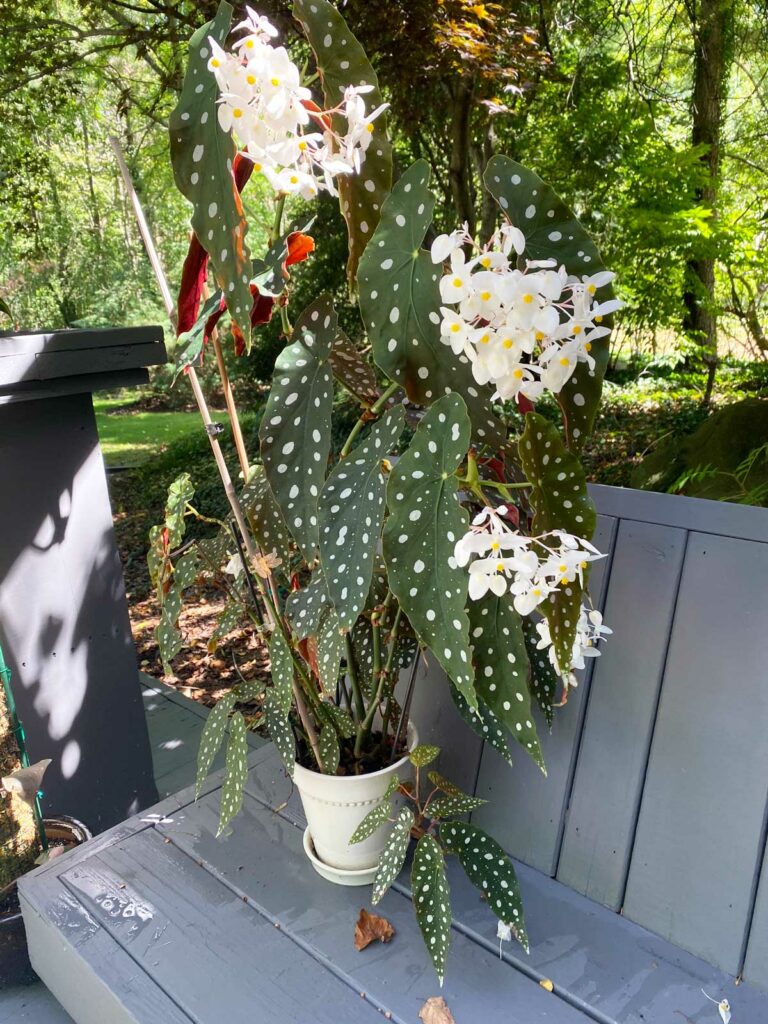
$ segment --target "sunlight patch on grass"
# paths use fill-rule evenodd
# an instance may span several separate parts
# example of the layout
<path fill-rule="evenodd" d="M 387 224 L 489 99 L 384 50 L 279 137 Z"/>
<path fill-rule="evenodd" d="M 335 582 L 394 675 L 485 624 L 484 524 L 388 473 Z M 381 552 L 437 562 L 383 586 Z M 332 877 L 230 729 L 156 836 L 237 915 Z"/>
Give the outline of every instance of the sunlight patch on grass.
<path fill-rule="evenodd" d="M 196 431 L 203 432 L 203 428 L 199 415 L 195 412 L 136 412 L 122 413 L 110 412 L 102 406 L 95 411 L 101 446 L 108 466 L 131 466 L 143 463 L 164 449 L 175 440 L 188 436 Z M 226 413 L 216 413 L 215 418 L 223 423 L 228 421 Z"/>

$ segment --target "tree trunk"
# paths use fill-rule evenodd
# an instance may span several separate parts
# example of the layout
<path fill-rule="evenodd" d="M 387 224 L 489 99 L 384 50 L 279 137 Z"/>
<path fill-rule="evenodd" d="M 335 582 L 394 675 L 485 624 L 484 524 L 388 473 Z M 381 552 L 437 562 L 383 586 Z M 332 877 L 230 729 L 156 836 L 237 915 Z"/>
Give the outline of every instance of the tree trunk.
<path fill-rule="evenodd" d="M 704 145 L 708 148 L 702 158 L 706 168 L 706 183 L 698 192 L 697 199 L 716 216 L 721 157 L 721 138 L 732 53 L 734 0 L 695 0 L 691 5 L 694 42 L 694 60 L 692 106 L 692 142 L 694 146 Z M 691 337 L 707 350 L 708 362 L 717 358 L 717 316 L 715 308 L 715 259 L 712 253 L 690 259 L 687 266 L 687 285 L 684 297 L 686 312 L 684 327 Z"/>
<path fill-rule="evenodd" d="M 450 155 L 449 174 L 451 192 L 459 223 L 467 222 L 470 234 L 474 235 L 476 226 L 476 215 L 472 192 L 471 138 L 470 131 L 471 116 L 473 101 L 473 84 L 464 78 L 458 78 L 450 89 L 452 104 L 450 134 L 451 151 Z"/>

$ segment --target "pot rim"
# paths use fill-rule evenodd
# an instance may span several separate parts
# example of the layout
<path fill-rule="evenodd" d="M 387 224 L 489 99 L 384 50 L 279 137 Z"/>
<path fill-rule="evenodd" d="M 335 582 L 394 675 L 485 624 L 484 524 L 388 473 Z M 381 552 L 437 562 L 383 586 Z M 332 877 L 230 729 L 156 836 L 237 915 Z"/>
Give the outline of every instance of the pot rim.
<path fill-rule="evenodd" d="M 343 776 L 329 775 L 301 765 L 298 761 L 294 761 L 294 772 L 298 769 L 318 778 L 331 780 L 336 784 L 352 784 L 358 782 L 362 779 L 372 779 L 390 772 L 400 767 L 408 760 L 410 753 L 418 743 L 418 731 L 416 725 L 409 720 L 407 728 L 408 750 L 398 761 L 374 772 L 366 772 L 359 775 L 349 775 Z"/>

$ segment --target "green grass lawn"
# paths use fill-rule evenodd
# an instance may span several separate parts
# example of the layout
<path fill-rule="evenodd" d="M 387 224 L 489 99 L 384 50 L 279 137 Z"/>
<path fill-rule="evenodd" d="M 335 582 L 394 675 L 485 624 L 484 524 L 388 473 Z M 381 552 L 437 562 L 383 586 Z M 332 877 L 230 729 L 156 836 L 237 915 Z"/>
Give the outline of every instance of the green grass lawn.
<path fill-rule="evenodd" d="M 101 445 L 107 464 L 111 466 L 135 466 L 146 462 L 150 457 L 163 451 L 173 442 L 203 430 L 198 412 L 163 412 L 129 411 L 126 407 L 132 404 L 130 399 L 109 396 L 95 398 L 96 421 Z M 226 413 L 215 413 L 215 420 L 223 422 L 227 421 Z"/>

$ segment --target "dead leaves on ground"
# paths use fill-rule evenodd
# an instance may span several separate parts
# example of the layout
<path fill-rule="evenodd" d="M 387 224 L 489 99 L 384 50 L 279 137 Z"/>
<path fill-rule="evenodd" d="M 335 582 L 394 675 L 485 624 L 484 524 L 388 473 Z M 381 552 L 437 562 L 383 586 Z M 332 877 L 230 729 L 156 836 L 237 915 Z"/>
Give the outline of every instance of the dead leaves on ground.
<path fill-rule="evenodd" d="M 419 1012 L 419 1017 L 424 1024 L 456 1024 L 455 1019 L 452 1014 L 443 997 L 432 997 L 426 1001 Z"/>
<path fill-rule="evenodd" d="M 355 926 L 354 941 L 357 950 L 363 950 L 371 943 L 377 940 L 387 944 L 395 934 L 394 928 L 386 918 L 369 912 L 361 908 L 359 917 Z"/>

